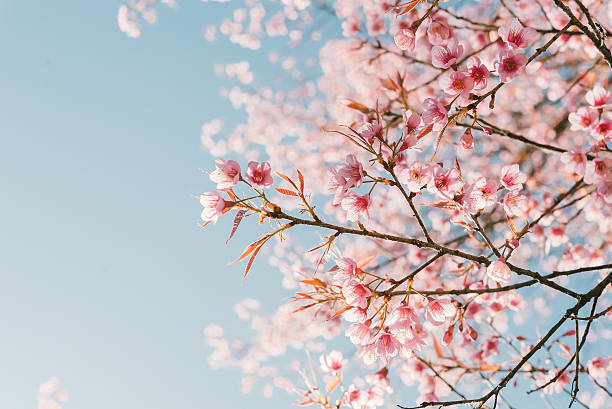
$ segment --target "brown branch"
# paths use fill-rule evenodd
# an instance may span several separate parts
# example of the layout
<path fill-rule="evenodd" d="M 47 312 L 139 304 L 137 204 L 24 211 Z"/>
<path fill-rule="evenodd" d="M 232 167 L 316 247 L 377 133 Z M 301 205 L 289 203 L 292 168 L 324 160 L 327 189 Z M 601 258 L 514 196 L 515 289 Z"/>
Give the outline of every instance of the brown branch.
<path fill-rule="evenodd" d="M 570 18 L 570 22 L 581 30 L 592 42 L 607 62 L 612 69 L 612 52 L 606 46 L 604 41 L 604 37 L 597 34 L 593 32 L 576 17 L 570 8 L 566 5 L 560 0 L 553 0 L 556 5 Z M 576 0 L 576 3 L 582 4 Z"/>
<path fill-rule="evenodd" d="M 540 340 L 517 364 L 500 382 L 496 387 L 480 398 L 449 401 L 423 402 L 418 406 L 410 408 L 397 405 L 403 409 L 418 409 L 433 406 L 447 407 L 471 403 L 479 403 L 480 409 L 487 401 L 493 397 L 497 400 L 497 396 L 501 391 L 521 368 L 535 353 L 541 349 L 552 336 L 565 322 L 570 316 L 574 315 L 592 299 L 599 296 L 610 282 L 612 282 L 612 273 L 609 273 L 606 277 L 588 292 L 580 295 L 579 299 L 573 307 L 568 309 L 565 313 L 550 329 Z"/>

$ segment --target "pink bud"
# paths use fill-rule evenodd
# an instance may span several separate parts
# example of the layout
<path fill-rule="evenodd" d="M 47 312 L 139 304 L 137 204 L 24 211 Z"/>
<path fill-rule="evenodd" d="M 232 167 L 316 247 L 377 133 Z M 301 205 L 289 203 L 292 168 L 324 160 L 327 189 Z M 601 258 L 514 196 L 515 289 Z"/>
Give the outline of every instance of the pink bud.
<path fill-rule="evenodd" d="M 454 329 L 454 325 L 453 325 L 448 328 L 443 337 L 442 342 L 445 344 L 443 345 L 448 345 L 452 342 Z"/>
<path fill-rule="evenodd" d="M 461 137 L 460 140 L 462 147 L 467 150 L 473 149 L 473 136 L 470 128 L 467 128 Z"/>
<path fill-rule="evenodd" d="M 476 341 L 478 337 L 478 333 L 477 332 L 473 327 L 469 326 L 468 325 L 469 334 L 472 339 L 472 340 Z"/>

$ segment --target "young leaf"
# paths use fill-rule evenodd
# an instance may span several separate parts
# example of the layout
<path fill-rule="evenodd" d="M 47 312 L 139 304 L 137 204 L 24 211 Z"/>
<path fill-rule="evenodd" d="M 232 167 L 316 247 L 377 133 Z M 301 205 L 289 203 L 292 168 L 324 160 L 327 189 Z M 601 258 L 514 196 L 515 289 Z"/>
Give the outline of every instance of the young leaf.
<path fill-rule="evenodd" d="M 265 243 L 265 240 L 252 254 L 247 264 L 241 283 L 242 285 L 242 283 L 246 277 L 253 263 L 256 256 L 261 249 Z"/>
<path fill-rule="evenodd" d="M 230 263 L 231 264 L 242 260 L 248 256 L 250 254 L 261 244 L 266 240 L 268 239 L 264 238 L 252 243 L 246 247 L 242 254 L 241 254 L 239 258 Z"/>
<path fill-rule="evenodd" d="M 340 376 L 338 376 L 330 381 L 326 386 L 326 391 L 329 393 L 333 392 L 340 383 L 342 381 L 342 377 Z"/>
<path fill-rule="evenodd" d="M 318 279 L 314 278 L 315 279 L 301 280 L 300 282 L 305 284 L 315 286 L 322 287 L 326 287 L 326 283 Z"/>
<path fill-rule="evenodd" d="M 233 223 L 232 229 L 230 234 L 227 240 L 226 239 L 226 244 L 228 243 L 231 238 L 232 238 L 238 227 L 242 219 L 246 213 L 246 210 L 239 210 L 236 214 Z"/>
<path fill-rule="evenodd" d="M 298 194 L 294 192 L 287 189 L 281 188 L 273 188 L 277 191 L 282 194 L 289 196 L 298 196 Z"/>
<path fill-rule="evenodd" d="M 296 169 L 298 176 L 300 184 L 300 188 L 299 190 L 302 194 L 304 191 L 304 179 L 302 174 L 299 169 Z"/>

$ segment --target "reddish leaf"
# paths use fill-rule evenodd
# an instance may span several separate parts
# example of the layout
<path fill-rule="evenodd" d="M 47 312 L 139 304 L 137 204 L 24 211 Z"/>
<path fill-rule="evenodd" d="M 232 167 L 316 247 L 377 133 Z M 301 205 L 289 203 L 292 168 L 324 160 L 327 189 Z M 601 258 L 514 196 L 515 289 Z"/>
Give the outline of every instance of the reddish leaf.
<path fill-rule="evenodd" d="M 430 124 L 421 131 L 417 136 L 417 140 L 419 140 L 428 134 L 433 130 L 433 124 L 434 123 Z"/>
<path fill-rule="evenodd" d="M 342 381 L 342 377 L 340 376 L 338 376 L 327 383 L 326 387 L 326 391 L 329 393 L 333 392 L 340 383 Z"/>
<path fill-rule="evenodd" d="M 388 78 L 379 78 L 380 81 L 384 87 L 388 89 L 393 91 L 397 89 L 398 87 L 396 83 L 392 80 Z"/>
<path fill-rule="evenodd" d="M 454 201 L 450 201 L 438 200 L 430 203 L 422 204 L 421 205 L 423 206 L 427 206 L 440 208 L 447 209 L 453 209 L 453 211 L 456 207 L 456 203 Z"/>
<path fill-rule="evenodd" d="M 295 183 L 287 176 L 279 172 L 275 171 L 276 174 L 278 175 L 293 186 L 296 190 L 298 189 Z"/>
<path fill-rule="evenodd" d="M 265 240 L 252 254 L 248 262 L 242 279 L 241 282 L 242 283 L 246 277 L 253 263 L 256 256 L 263 246 L 264 243 L 265 245 Z"/>
<path fill-rule="evenodd" d="M 352 102 L 346 105 L 346 106 L 352 109 L 358 110 L 359 111 L 363 113 L 369 113 L 370 111 L 370 109 L 366 106 L 362 104 L 356 102 Z"/>
<path fill-rule="evenodd" d="M 277 191 L 282 194 L 290 196 L 298 196 L 298 194 L 290 190 L 282 188 L 273 188 Z"/>
<path fill-rule="evenodd" d="M 483 364 L 480 366 L 480 370 L 485 371 L 496 371 L 500 369 L 502 367 L 499 365 L 493 365 Z"/>
<path fill-rule="evenodd" d="M 317 304 L 318 303 L 313 303 L 308 305 L 300 307 L 292 311 L 292 313 L 294 313 L 302 311 L 313 306 Z"/>
<path fill-rule="evenodd" d="M 347 305 L 339 310 L 326 320 L 328 321 L 333 319 L 347 311 L 353 308 L 353 306 Z"/>
<path fill-rule="evenodd" d="M 312 400 L 309 400 L 301 402 L 294 404 L 297 406 L 307 406 L 316 403 L 316 402 Z"/>
<path fill-rule="evenodd" d="M 231 200 L 236 201 L 237 201 L 237 198 L 232 189 L 229 189 L 227 192 L 229 197 L 230 197 Z"/>
<path fill-rule="evenodd" d="M 443 357 L 443 350 L 441 346 L 438 342 L 434 335 L 432 337 L 434 346 L 434 350 L 435 350 L 437 356 L 441 358 Z"/>
<path fill-rule="evenodd" d="M 475 231 L 476 229 L 468 223 L 463 221 L 457 220 L 452 222 L 455 224 L 457 224 L 462 226 L 471 231 Z"/>
<path fill-rule="evenodd" d="M 300 184 L 300 188 L 299 190 L 302 194 L 304 191 L 304 179 L 302 174 L 299 169 L 296 169 L 298 176 Z"/>
<path fill-rule="evenodd" d="M 378 255 L 379 254 L 374 254 L 370 256 L 369 256 L 364 259 L 358 261 L 357 266 L 358 268 L 362 269 L 364 268 L 372 262 Z"/>
<path fill-rule="evenodd" d="M 230 264 L 243 260 L 245 258 L 255 250 L 265 239 L 261 239 L 255 242 L 254 242 L 247 246 L 239 258 L 235 260 L 231 263 Z"/>
<path fill-rule="evenodd" d="M 301 280 L 300 282 L 305 284 L 315 286 L 322 287 L 326 287 L 326 283 L 320 280 L 315 278 L 316 279 Z"/>
<path fill-rule="evenodd" d="M 409 3 L 408 3 L 407 7 L 399 13 L 397 14 L 400 15 L 400 16 L 406 14 L 412 10 L 412 9 L 418 5 L 421 0 L 413 0 Z"/>
<path fill-rule="evenodd" d="M 227 240 L 226 239 L 226 244 L 228 243 L 231 238 L 232 238 L 238 227 L 242 219 L 246 213 L 246 210 L 239 210 L 236 214 L 236 215 L 233 222 L 233 226 L 230 234 Z"/>
<path fill-rule="evenodd" d="M 517 232 L 515 224 L 512 219 L 508 216 L 507 215 L 508 223 L 512 231 L 516 236 Z"/>

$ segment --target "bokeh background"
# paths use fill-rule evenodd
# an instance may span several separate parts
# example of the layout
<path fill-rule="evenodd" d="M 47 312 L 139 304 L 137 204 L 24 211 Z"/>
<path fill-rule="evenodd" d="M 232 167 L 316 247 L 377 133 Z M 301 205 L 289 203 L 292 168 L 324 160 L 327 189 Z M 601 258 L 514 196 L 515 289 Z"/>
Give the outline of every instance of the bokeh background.
<path fill-rule="evenodd" d="M 0 0 L 0 141 L 0 409 L 36 408 L 39 385 L 57 375 L 70 398 L 63 408 L 127 408 L 131 409 L 287 407 L 294 398 L 276 394 L 269 401 L 258 392 L 241 396 L 238 371 L 213 372 L 205 361 L 210 350 L 204 344 L 203 327 L 217 322 L 239 333 L 245 324 L 236 318 L 231 306 L 242 298 L 263 296 L 265 309 L 279 304 L 282 295 L 277 280 L 253 279 L 240 286 L 243 265 L 228 265 L 255 234 L 255 227 L 243 226 L 230 247 L 224 244 L 232 220 L 223 220 L 204 231 L 198 227 L 200 204 L 192 197 L 214 187 L 198 168 L 210 169 L 214 160 L 200 149 L 199 135 L 202 123 L 219 116 L 230 124 L 240 118 L 216 92 L 223 83 L 214 73 L 213 64 L 234 62 L 236 49 L 221 43 L 208 43 L 202 39 L 202 28 L 219 20 L 223 5 L 184 0 L 176 10 L 160 8 L 160 24 L 146 27 L 142 38 L 132 40 L 118 30 L 116 21 L 120 0 L 78 0 L 46 1 Z M 255 274 L 274 274 L 263 261 Z M 260 53 L 244 51 L 256 64 Z"/>

